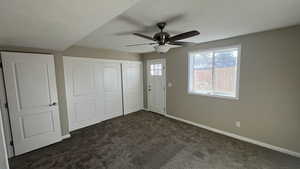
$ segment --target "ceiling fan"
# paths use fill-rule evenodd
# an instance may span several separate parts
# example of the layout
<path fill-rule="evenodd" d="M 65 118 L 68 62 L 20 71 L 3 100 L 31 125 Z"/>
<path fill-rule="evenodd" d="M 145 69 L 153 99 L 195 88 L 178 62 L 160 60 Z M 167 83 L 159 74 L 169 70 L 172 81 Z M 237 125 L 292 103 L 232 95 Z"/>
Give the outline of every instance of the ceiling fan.
<path fill-rule="evenodd" d="M 166 53 L 169 49 L 170 48 L 166 45 L 186 46 L 190 46 L 195 45 L 195 43 L 189 42 L 179 41 L 181 40 L 189 38 L 196 36 L 200 34 L 200 32 L 196 30 L 190 31 L 183 33 L 178 34 L 174 36 L 171 36 L 168 32 L 164 31 L 164 29 L 167 24 L 166 22 L 160 22 L 155 25 L 160 29 L 160 32 L 156 33 L 153 37 L 139 33 L 133 33 L 133 35 L 146 39 L 153 41 L 154 42 L 149 43 L 137 44 L 131 45 L 127 45 L 127 47 L 135 46 L 148 45 L 157 45 L 153 47 L 155 48 L 155 50 L 160 53 Z"/>

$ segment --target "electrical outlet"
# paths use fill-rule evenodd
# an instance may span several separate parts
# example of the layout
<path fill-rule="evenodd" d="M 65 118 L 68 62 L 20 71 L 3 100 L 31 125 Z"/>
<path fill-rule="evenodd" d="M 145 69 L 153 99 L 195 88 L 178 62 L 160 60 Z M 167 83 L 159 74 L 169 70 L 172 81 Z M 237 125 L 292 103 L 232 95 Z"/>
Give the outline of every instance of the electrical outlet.
<path fill-rule="evenodd" d="M 241 126 L 241 122 L 240 121 L 236 121 L 235 123 L 236 127 L 240 128 Z"/>

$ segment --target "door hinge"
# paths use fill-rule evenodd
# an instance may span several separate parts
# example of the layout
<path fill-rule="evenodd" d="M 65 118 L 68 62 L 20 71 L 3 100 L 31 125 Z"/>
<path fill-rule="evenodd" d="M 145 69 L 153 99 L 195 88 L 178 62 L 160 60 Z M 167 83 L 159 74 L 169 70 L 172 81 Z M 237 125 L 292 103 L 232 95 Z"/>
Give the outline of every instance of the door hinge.
<path fill-rule="evenodd" d="M 5 108 L 8 109 L 8 103 L 5 103 Z"/>
<path fill-rule="evenodd" d="M 10 141 L 10 145 L 13 146 L 14 146 L 14 142 L 12 141 Z"/>

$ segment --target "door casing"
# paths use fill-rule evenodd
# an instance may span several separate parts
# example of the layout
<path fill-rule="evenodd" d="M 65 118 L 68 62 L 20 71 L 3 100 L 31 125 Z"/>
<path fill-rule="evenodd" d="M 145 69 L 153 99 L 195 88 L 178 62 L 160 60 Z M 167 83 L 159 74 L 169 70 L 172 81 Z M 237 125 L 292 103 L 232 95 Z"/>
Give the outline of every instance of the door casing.
<path fill-rule="evenodd" d="M 3 68 L 0 67 L 0 107 L 2 116 L 3 124 L 4 135 L 5 137 L 7 154 L 8 158 L 10 158 L 14 156 L 14 152 L 13 147 L 10 143 L 12 142 L 12 136 L 10 122 L 8 109 L 7 104 L 6 94 L 4 80 L 3 72 Z"/>
<path fill-rule="evenodd" d="M 5 169 L 9 169 L 9 166 L 7 153 L 5 141 L 4 135 L 3 124 L 2 115 L 0 111 L 0 154 L 1 152 L 0 161 L 0 168 L 3 169 L 1 168 Z"/>

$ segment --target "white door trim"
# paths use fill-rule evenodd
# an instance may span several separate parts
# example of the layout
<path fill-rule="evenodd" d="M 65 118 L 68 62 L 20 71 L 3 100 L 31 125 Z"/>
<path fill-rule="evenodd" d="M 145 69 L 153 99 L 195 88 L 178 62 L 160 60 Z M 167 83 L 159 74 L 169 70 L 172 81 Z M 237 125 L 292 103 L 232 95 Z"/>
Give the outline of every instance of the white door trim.
<path fill-rule="evenodd" d="M 13 146 L 9 143 L 12 141 L 12 135 L 10 125 L 9 114 L 8 110 L 6 106 L 7 101 L 6 96 L 5 85 L 4 83 L 3 68 L 0 68 L 0 105 L 1 103 L 0 107 L 2 116 L 3 123 L 3 127 L 6 144 L 7 155 L 8 157 L 9 158 L 14 156 Z"/>
<path fill-rule="evenodd" d="M 3 124 L 2 115 L 0 111 L 0 137 L 1 141 L 0 142 L 2 142 L 2 145 L 0 145 L 2 148 L 4 152 L 4 153 L 3 157 L 2 154 L 0 160 L 0 165 L 1 169 L 3 168 L 1 167 L 4 167 L 4 169 L 9 169 L 9 165 L 8 161 L 7 150 L 6 148 L 4 135 Z M 4 166 L 2 166 L 3 164 Z"/>
<path fill-rule="evenodd" d="M 146 90 L 147 88 L 146 94 L 147 92 L 147 110 L 150 111 L 152 110 L 149 107 L 150 102 L 149 104 L 149 102 L 150 98 L 148 97 L 150 97 L 148 93 L 149 89 L 149 82 L 150 72 L 149 67 L 150 61 L 161 60 L 163 64 L 163 72 L 164 94 L 163 92 L 164 96 L 164 100 L 163 98 L 164 106 L 164 112 L 160 113 L 162 112 L 154 112 L 157 113 L 164 115 L 166 114 L 166 92 L 167 88 L 166 83 L 166 60 L 165 58 L 162 58 L 158 59 L 150 59 L 146 61 L 146 72 L 147 70 L 146 74 L 147 78 L 146 76 L 147 81 L 146 86 L 147 84 Z"/>
<path fill-rule="evenodd" d="M 142 61 L 136 60 L 124 60 L 110 59 L 96 58 L 88 57 L 84 57 L 68 56 L 63 56 L 63 60 L 71 60 L 69 59 L 74 60 L 91 61 L 97 61 L 108 62 L 113 63 L 111 62 L 120 63 L 142 63 Z"/>

